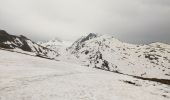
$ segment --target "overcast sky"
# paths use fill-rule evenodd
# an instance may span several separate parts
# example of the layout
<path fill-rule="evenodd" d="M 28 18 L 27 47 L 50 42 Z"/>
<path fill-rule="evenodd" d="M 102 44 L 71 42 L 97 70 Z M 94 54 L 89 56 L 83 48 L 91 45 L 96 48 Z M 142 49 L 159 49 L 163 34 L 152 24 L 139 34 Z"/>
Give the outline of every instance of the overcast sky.
<path fill-rule="evenodd" d="M 117 38 L 123 41 L 126 41 L 132 43 L 146 43 L 158 41 L 168 43 L 170 43 L 170 0 L 0 0 L 0 28 L 9 32 L 9 33 L 18 35 L 22 34 L 36 41 L 43 40 L 48 40 L 52 38 L 57 37 L 67 40 L 75 40 L 83 35 L 88 33 L 113 34 Z"/>

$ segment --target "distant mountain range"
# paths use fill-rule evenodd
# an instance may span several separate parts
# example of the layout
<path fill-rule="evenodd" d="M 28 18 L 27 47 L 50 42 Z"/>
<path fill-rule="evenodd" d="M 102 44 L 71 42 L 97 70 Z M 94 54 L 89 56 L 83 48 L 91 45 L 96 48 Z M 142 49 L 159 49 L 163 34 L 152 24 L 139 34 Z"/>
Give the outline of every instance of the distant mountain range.
<path fill-rule="evenodd" d="M 54 39 L 44 42 L 40 42 L 40 41 L 36 43 L 38 44 L 45 47 L 49 48 L 56 51 L 60 52 L 61 49 L 71 46 L 72 42 L 70 41 L 64 41 L 58 38 L 54 38 Z"/>
<path fill-rule="evenodd" d="M 130 44 L 122 42 L 110 35 L 103 35 L 92 33 L 86 36 L 84 36 L 80 38 L 72 44 L 72 43 L 68 41 L 64 41 L 57 38 L 54 39 L 46 42 L 40 42 L 36 43 L 32 41 L 24 36 L 17 36 L 11 35 L 6 32 L 2 30 L 0 32 L 0 46 L 1 48 L 10 49 L 16 51 L 21 50 L 19 51 L 24 51 L 32 53 L 39 56 L 62 60 L 65 61 L 69 61 L 69 60 L 75 63 L 79 63 L 86 66 L 100 69 L 112 72 L 115 72 L 128 75 L 141 77 L 146 78 L 170 79 L 170 45 L 158 42 L 147 45 L 140 45 Z"/>

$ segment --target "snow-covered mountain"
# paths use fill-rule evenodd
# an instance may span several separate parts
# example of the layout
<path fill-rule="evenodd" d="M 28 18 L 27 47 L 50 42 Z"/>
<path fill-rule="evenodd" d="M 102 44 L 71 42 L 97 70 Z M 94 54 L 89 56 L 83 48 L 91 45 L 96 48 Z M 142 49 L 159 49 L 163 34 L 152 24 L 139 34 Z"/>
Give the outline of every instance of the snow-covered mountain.
<path fill-rule="evenodd" d="M 154 78 L 170 79 L 170 45 L 165 44 L 161 43 L 154 43 L 147 45 L 137 45 L 125 43 L 120 41 L 109 35 L 100 35 L 92 33 L 91 32 L 88 36 L 84 36 L 79 39 L 68 49 L 71 54 L 78 59 L 84 64 L 88 66 L 97 68 L 105 70 L 117 72 L 125 74 L 137 76 L 141 77 Z"/>
<path fill-rule="evenodd" d="M 18 52 L 25 53 L 33 55 L 35 55 L 48 58 L 56 58 L 59 54 L 55 51 L 42 46 L 32 41 L 26 37 L 21 35 L 20 36 L 16 36 L 8 34 L 6 31 L 2 30 L 0 30 L 0 47 L 3 48 L 12 50 Z"/>
<path fill-rule="evenodd" d="M 57 52 L 60 54 L 57 58 L 56 60 L 68 61 L 69 57 L 70 54 L 68 53 L 67 48 L 71 46 L 72 44 L 72 42 L 70 41 L 62 40 L 58 38 L 54 38 L 54 39 L 44 42 L 38 42 L 36 43 L 44 47 L 48 48 Z"/>
<path fill-rule="evenodd" d="M 89 33 L 91 34 L 82 37 L 76 41 L 72 44 L 71 42 L 67 41 L 63 41 L 57 38 L 54 39 L 46 42 L 42 42 L 36 43 L 32 41 L 24 36 L 17 36 L 11 35 L 6 32 L 2 30 L 0 30 L 0 47 L 3 48 L 9 49 L 14 51 L 26 53 L 43 57 L 50 58 L 54 58 L 60 60 L 68 61 L 72 60 L 71 62 L 77 63 L 80 62 L 84 65 L 110 71 L 136 76 L 147 78 L 149 78 L 170 79 L 170 45 L 157 42 L 158 43 L 154 43 L 147 45 L 138 45 L 125 43 L 120 41 L 112 36 L 108 35 L 101 35 L 93 33 Z"/>
<path fill-rule="evenodd" d="M 49 48 L 58 52 L 61 52 L 62 50 L 67 48 L 67 47 L 71 46 L 72 42 L 70 41 L 64 41 L 58 38 L 54 38 L 54 39 L 44 42 L 37 42 L 37 44 L 38 44 L 45 47 Z"/>

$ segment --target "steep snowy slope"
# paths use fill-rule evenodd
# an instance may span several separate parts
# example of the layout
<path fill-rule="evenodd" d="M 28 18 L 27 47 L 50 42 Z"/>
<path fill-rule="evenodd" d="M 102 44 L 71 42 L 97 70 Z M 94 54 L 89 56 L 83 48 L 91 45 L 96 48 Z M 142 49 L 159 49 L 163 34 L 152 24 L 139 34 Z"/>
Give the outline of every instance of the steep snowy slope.
<path fill-rule="evenodd" d="M 64 62 L 59 62 L 51 60 L 26 55 L 14 52 L 5 51 L 0 49 L 0 100 L 169 100 L 170 96 L 170 89 L 169 85 L 162 84 L 150 81 L 142 80 L 138 79 L 128 76 L 115 73 L 111 73 L 106 71 L 99 70 L 81 66 Z"/>
<path fill-rule="evenodd" d="M 44 57 L 53 58 L 57 57 L 59 54 L 55 51 L 39 45 L 36 43 L 32 41 L 24 36 L 20 35 L 22 36 L 17 36 L 11 35 L 6 32 L 2 30 L 0 30 L 0 47 L 2 48 L 9 49 L 14 51 L 27 53 L 30 54 Z"/>
<path fill-rule="evenodd" d="M 170 45 L 165 44 L 161 43 L 154 43 L 147 45 L 136 45 L 132 44 L 124 43 L 116 39 L 109 35 L 100 35 L 92 33 L 87 36 L 81 38 L 74 43 L 69 49 L 70 53 L 72 54 L 84 64 L 88 66 L 89 66 L 106 70 L 111 71 L 117 72 L 125 74 L 143 77 L 151 78 L 155 78 L 170 79 Z"/>

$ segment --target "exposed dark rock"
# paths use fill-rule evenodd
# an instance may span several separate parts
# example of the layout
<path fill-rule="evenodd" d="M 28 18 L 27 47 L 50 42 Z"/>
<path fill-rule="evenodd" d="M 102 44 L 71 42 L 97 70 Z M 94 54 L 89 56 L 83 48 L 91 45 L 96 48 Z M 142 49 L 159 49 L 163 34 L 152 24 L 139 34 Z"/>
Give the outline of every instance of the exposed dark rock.
<path fill-rule="evenodd" d="M 97 34 L 93 33 L 90 33 L 87 37 L 83 38 L 80 42 L 81 43 L 94 38 L 97 37 Z"/>
<path fill-rule="evenodd" d="M 160 58 L 156 57 L 156 55 L 149 54 L 145 54 L 145 58 L 148 58 L 150 60 L 158 60 Z"/>
<path fill-rule="evenodd" d="M 141 86 L 133 82 L 129 81 L 122 81 L 125 83 L 131 84 L 137 86 Z"/>
<path fill-rule="evenodd" d="M 105 60 L 103 60 L 102 67 L 104 70 L 105 68 L 109 71 L 110 71 L 109 62 Z"/>
<path fill-rule="evenodd" d="M 85 51 L 86 56 L 89 52 L 90 51 Z"/>
<path fill-rule="evenodd" d="M 26 37 L 22 35 L 18 36 L 8 34 L 6 31 L 2 30 L 0 30 L 0 47 L 3 48 L 8 49 L 12 49 L 16 48 L 20 49 L 24 51 L 31 52 L 33 52 L 37 54 L 40 54 L 47 57 L 47 55 L 49 52 L 53 52 L 53 54 L 57 56 L 58 55 L 59 55 L 57 52 L 44 47 L 37 44 Z"/>

